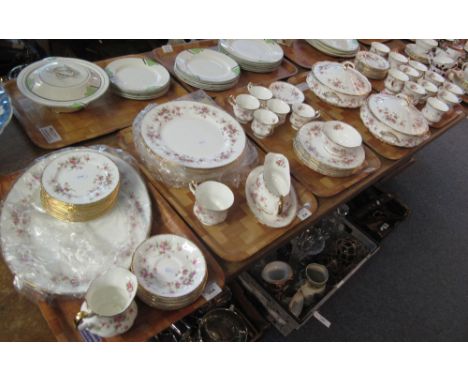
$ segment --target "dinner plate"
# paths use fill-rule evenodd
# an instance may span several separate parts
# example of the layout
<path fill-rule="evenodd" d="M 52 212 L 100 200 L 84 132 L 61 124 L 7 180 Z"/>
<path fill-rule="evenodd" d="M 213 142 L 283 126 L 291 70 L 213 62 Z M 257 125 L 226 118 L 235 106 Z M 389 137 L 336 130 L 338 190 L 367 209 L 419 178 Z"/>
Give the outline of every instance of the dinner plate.
<path fill-rule="evenodd" d="M 141 122 L 141 134 L 144 142 L 155 154 L 165 159 L 190 168 L 215 168 L 227 165 L 236 160 L 243 152 L 246 142 L 244 130 L 238 122 L 229 114 L 219 108 L 202 103 L 189 101 L 173 101 L 155 107 L 145 114 Z"/>
<path fill-rule="evenodd" d="M 8 124 L 11 120 L 13 113 L 13 109 L 10 98 L 4 87 L 0 85 L 0 134 L 2 133 L 4 129 Z"/>
<path fill-rule="evenodd" d="M 332 48 L 331 47 L 321 43 L 319 40 L 316 40 L 306 39 L 306 43 L 307 41 L 311 46 L 320 51 L 328 55 L 336 57 L 345 58 L 351 58 L 355 56 L 358 50 L 349 52 L 345 51 L 339 51 Z"/>
<path fill-rule="evenodd" d="M 63 153 L 49 163 L 45 168 L 42 175 L 41 183 L 48 196 L 65 203 L 82 205 L 82 204 L 98 203 L 112 194 L 118 186 L 120 177 L 117 165 L 106 155 L 96 152 L 90 152 L 90 150 L 84 149 Z"/>
<path fill-rule="evenodd" d="M 358 50 L 359 48 L 359 44 L 357 40 L 355 39 L 319 39 L 318 41 L 322 44 L 333 50 L 340 52 L 354 52 Z"/>
<path fill-rule="evenodd" d="M 225 54 L 209 49 L 198 48 L 181 51 L 176 57 L 175 64 L 182 73 L 199 81 L 207 83 L 216 84 L 230 82 L 234 81 L 240 74 L 240 68 L 236 61 Z"/>
<path fill-rule="evenodd" d="M 258 221 L 267 226 L 274 228 L 279 228 L 287 226 L 293 221 L 296 216 L 298 205 L 296 193 L 293 185 L 291 183 L 290 192 L 284 199 L 282 213 L 278 215 L 271 215 L 264 212 L 263 209 L 258 206 L 255 201 L 256 186 L 258 177 L 263 174 L 264 166 L 259 166 L 250 172 L 247 178 L 245 186 L 245 193 L 248 206 Z"/>
<path fill-rule="evenodd" d="M 115 155 L 103 153 L 116 164 L 120 172 L 121 184 L 118 200 L 114 208 L 102 216 L 92 221 L 76 223 L 67 223 L 49 216 L 43 209 L 40 198 L 41 179 L 42 173 L 47 164 L 60 154 L 54 153 L 39 160 L 26 170 L 13 186 L 5 200 L 0 219 L 0 231 L 3 256 L 9 268 L 15 276 L 17 284 L 21 286 L 28 285 L 38 291 L 52 295 L 81 296 L 85 293 L 91 281 L 99 274 L 113 265 L 129 268 L 134 250 L 148 236 L 151 224 L 151 202 L 144 182 L 135 169 L 128 163 Z M 90 149 L 90 153 L 96 152 Z"/>
<path fill-rule="evenodd" d="M 373 94 L 368 98 L 368 106 L 373 115 L 380 121 L 392 129 L 407 135 L 424 135 L 429 129 L 428 124 L 421 112 L 401 98 L 391 95 L 383 93 Z"/>
<path fill-rule="evenodd" d="M 199 81 L 193 78 L 187 76 L 178 69 L 177 66 L 174 66 L 174 72 L 177 77 L 182 81 L 193 87 L 200 89 L 211 91 L 221 91 L 229 89 L 235 86 L 238 80 L 238 77 L 233 81 L 227 83 L 221 84 L 212 84 Z"/>
<path fill-rule="evenodd" d="M 164 67 L 153 60 L 148 58 L 139 58 L 134 57 L 118 59 L 113 61 L 106 66 L 106 71 L 109 75 L 111 83 L 121 92 L 139 95 L 146 95 L 155 93 L 169 84 L 170 80 L 170 76 L 168 71 Z"/>
<path fill-rule="evenodd" d="M 283 58 L 284 53 L 280 45 L 273 40 L 253 39 L 221 39 L 219 42 L 219 46 L 235 59 L 239 59 L 243 63 L 269 66 L 278 64 Z"/>
<path fill-rule="evenodd" d="M 287 103 L 291 105 L 297 103 L 302 103 L 305 97 L 303 93 L 300 89 L 293 85 L 283 81 L 278 81 L 272 83 L 269 88 L 273 94 L 274 98 L 280 99 Z"/>
<path fill-rule="evenodd" d="M 187 295 L 195 290 L 203 283 L 207 270 L 205 258 L 199 248 L 191 241 L 181 236 L 169 234 L 164 234 L 151 237 L 140 245 L 135 252 L 134 258 L 132 262 L 132 268 L 138 279 L 139 284 L 147 291 L 158 296 L 176 298 Z"/>

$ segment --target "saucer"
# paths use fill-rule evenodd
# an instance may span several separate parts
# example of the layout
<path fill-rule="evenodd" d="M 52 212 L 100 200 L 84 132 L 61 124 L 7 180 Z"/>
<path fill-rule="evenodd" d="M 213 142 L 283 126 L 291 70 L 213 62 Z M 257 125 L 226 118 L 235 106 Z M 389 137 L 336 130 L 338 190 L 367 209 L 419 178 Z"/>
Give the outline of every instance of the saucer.
<path fill-rule="evenodd" d="M 263 166 L 259 166 L 251 171 L 247 179 L 245 187 L 245 193 L 248 206 L 259 222 L 267 226 L 274 228 L 280 228 L 289 225 L 294 219 L 296 215 L 298 207 L 297 197 L 293 185 L 291 185 L 291 191 L 285 198 L 283 212 L 279 215 L 270 215 L 264 212 L 261 208 L 256 205 L 254 196 L 255 192 L 254 187 L 256 183 L 256 179 L 263 173 Z"/>

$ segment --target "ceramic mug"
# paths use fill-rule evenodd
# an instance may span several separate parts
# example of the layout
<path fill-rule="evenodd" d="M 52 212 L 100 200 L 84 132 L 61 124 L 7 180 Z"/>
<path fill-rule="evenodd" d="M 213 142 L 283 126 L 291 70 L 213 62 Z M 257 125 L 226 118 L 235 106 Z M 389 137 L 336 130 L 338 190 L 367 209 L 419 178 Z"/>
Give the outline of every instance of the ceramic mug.
<path fill-rule="evenodd" d="M 87 330 L 102 337 L 111 337 L 128 331 L 132 326 L 137 315 L 137 308 L 134 298 L 136 294 L 138 285 L 136 276 L 127 269 L 119 267 L 112 267 L 92 281 L 85 295 L 85 300 L 75 318 L 75 325 L 80 330 Z"/>
<path fill-rule="evenodd" d="M 261 273 L 261 276 L 264 281 L 278 288 L 282 288 L 285 284 L 293 278 L 293 271 L 290 265 L 285 262 L 281 261 L 273 261 L 267 264 L 266 264 Z"/>
<path fill-rule="evenodd" d="M 439 99 L 434 97 L 430 97 L 427 101 L 425 106 L 421 111 L 426 120 L 431 124 L 436 123 L 440 121 L 442 117 L 449 109 L 448 105 Z"/>
<path fill-rule="evenodd" d="M 292 107 L 292 113 L 290 119 L 291 127 L 296 130 L 298 130 L 305 124 L 320 117 L 320 111 L 316 110 L 311 106 L 302 102 L 301 104 L 294 104 Z"/>
<path fill-rule="evenodd" d="M 250 82 L 247 86 L 248 92 L 253 96 L 258 99 L 262 108 L 266 108 L 267 106 L 267 101 L 273 98 L 273 93 L 266 87 L 254 84 L 255 83 Z"/>
<path fill-rule="evenodd" d="M 444 89 L 439 89 L 439 91 L 437 95 L 437 99 L 438 98 L 448 106 L 450 111 L 455 105 L 460 104 L 461 100 L 456 95 Z"/>
<path fill-rule="evenodd" d="M 429 70 L 425 73 L 424 78 L 427 80 L 431 82 L 438 87 L 442 86 L 445 81 L 445 79 L 439 74 L 431 70 Z"/>
<path fill-rule="evenodd" d="M 426 95 L 426 91 L 424 87 L 421 85 L 415 82 L 411 81 L 407 81 L 404 85 L 404 87 L 402 93 L 408 96 L 414 105 L 418 104 L 420 102 L 424 99 Z"/>
<path fill-rule="evenodd" d="M 387 58 L 387 57 L 390 52 L 390 48 L 386 45 L 382 43 L 378 42 L 372 42 L 371 45 L 370 52 L 377 54 L 385 58 Z"/>
<path fill-rule="evenodd" d="M 202 224 L 210 226 L 221 223 L 226 220 L 229 208 L 234 204 L 234 195 L 229 187 L 222 183 L 214 181 L 206 181 L 200 184 L 198 184 L 192 181 L 189 185 L 189 189 L 195 197 L 195 202 L 193 210 L 194 214 Z"/>
<path fill-rule="evenodd" d="M 391 69 L 398 69 L 399 66 L 408 64 L 408 58 L 407 58 L 403 55 L 397 52 L 393 51 L 392 50 L 389 54 L 388 59 L 390 66 Z"/>
<path fill-rule="evenodd" d="M 233 108 L 234 113 L 237 119 L 242 123 L 246 123 L 253 120 L 253 114 L 255 110 L 259 109 L 260 105 L 260 101 L 252 95 L 248 94 L 240 94 L 235 97 L 232 95 L 229 96 L 228 101 Z"/>
<path fill-rule="evenodd" d="M 288 103 L 285 102 L 279 99 L 274 98 L 267 101 L 267 108 L 278 116 L 279 122 L 278 121 L 278 126 L 283 124 L 285 122 L 287 115 L 290 111 L 291 109 Z"/>
<path fill-rule="evenodd" d="M 390 69 L 384 82 L 385 88 L 389 91 L 393 93 L 397 93 L 401 91 L 402 91 L 405 82 L 409 81 L 409 77 L 404 73 L 397 69 Z"/>
<path fill-rule="evenodd" d="M 277 115 L 271 111 L 266 109 L 259 109 L 254 112 L 254 118 L 252 123 L 251 128 L 254 134 L 257 138 L 262 139 L 274 133 L 274 128 L 275 128 L 279 121 L 279 119 Z"/>

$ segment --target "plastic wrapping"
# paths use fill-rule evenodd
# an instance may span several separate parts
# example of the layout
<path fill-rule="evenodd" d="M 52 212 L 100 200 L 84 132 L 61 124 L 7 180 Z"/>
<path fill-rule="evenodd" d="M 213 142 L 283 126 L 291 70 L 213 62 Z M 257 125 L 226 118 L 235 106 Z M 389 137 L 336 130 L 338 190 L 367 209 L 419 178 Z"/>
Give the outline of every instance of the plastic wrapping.
<path fill-rule="evenodd" d="M 58 220 L 48 215 L 43 208 L 40 199 L 40 181 L 42 172 L 48 162 L 63 153 L 78 148 L 67 148 L 36 159 L 17 180 L 3 202 L 0 218 L 0 242 L 4 259 L 14 276 L 14 287 L 33 301 L 52 299 L 58 296 L 83 297 L 91 281 L 99 274 L 114 264 L 129 268 L 134 250 L 149 234 L 151 226 L 151 202 L 145 183 L 136 169 L 135 159 L 123 151 L 106 146 L 93 146 L 79 149 L 94 149 L 110 157 L 118 166 L 121 178 L 121 186 L 117 203 L 111 211 L 96 219 L 82 223 L 71 223 Z"/>
<path fill-rule="evenodd" d="M 181 188 L 187 187 L 191 181 L 200 182 L 208 180 L 216 180 L 235 188 L 240 186 L 241 180 L 245 179 L 251 169 L 258 161 L 258 153 L 255 145 L 246 138 L 246 144 L 243 152 L 235 161 L 225 166 L 212 169 L 196 169 L 188 168 L 159 156 L 149 149 L 143 141 L 141 134 L 142 120 L 152 109 L 158 106 L 158 104 L 150 104 L 138 114 L 133 124 L 133 138 L 135 147 L 141 160 L 156 179 L 172 187 Z M 177 99 L 177 101 L 186 100 L 206 103 L 213 106 L 219 107 L 204 91 L 200 90 Z"/>

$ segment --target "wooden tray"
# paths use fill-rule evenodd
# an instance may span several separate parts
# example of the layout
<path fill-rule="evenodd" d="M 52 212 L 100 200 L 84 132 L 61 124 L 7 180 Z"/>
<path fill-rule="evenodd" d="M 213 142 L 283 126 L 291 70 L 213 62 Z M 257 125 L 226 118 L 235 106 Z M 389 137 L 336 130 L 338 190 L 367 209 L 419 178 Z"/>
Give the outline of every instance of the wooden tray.
<path fill-rule="evenodd" d="M 366 161 L 363 170 L 356 175 L 340 178 L 326 176 L 312 170 L 302 163 L 297 157 L 293 148 L 293 140 L 298 132 L 291 127 L 288 116 L 286 122 L 275 130 L 273 135 L 264 139 L 258 139 L 253 133 L 250 127 L 250 123 L 243 126 L 247 134 L 266 152 L 274 152 L 281 153 L 287 157 L 289 161 L 292 174 L 311 191 L 316 195 L 322 197 L 330 197 L 339 193 L 355 184 L 365 178 L 373 172 L 380 168 L 381 163 L 378 157 L 371 150 L 364 146 L 366 153 Z M 228 97 L 219 97 L 215 100 L 227 111 L 233 114 L 232 108 L 227 101 Z M 235 95 L 247 92 L 246 88 L 236 89 Z"/>
<path fill-rule="evenodd" d="M 269 73 L 255 73 L 242 70 L 239 81 L 233 88 L 223 91 L 218 92 L 214 91 L 206 91 L 206 93 L 213 97 L 228 95 L 237 87 L 245 86 L 250 82 L 259 83 L 270 82 L 287 78 L 298 73 L 298 68 L 286 59 L 284 59 L 280 67 L 274 71 Z M 186 49 L 199 48 L 209 48 L 216 47 L 218 40 L 212 39 L 171 46 L 170 51 L 167 51 L 166 47 L 157 48 L 153 50 L 153 54 L 154 58 L 167 68 L 173 76 L 175 75 L 173 70 L 174 64 L 177 54 Z M 181 81 L 180 82 L 183 86 L 191 92 L 197 90 L 197 89 Z"/>
<path fill-rule="evenodd" d="M 142 164 L 141 169 L 150 179 L 153 184 L 196 233 L 211 249 L 219 257 L 230 262 L 242 261 L 274 244 L 275 240 L 279 239 L 284 233 L 300 224 L 307 224 L 296 217 L 289 226 L 282 228 L 270 228 L 259 223 L 250 210 L 244 197 L 244 184 L 242 183 L 238 189 L 232 189 L 235 196 L 235 203 L 229 212 L 226 222 L 210 227 L 202 225 L 193 214 L 194 197 L 188 189 L 180 189 L 172 188 L 155 179 Z M 317 210 L 317 199 L 303 185 L 294 179 L 292 179 L 298 198 L 299 207 L 309 202 L 309 209 L 312 214 Z M 132 130 L 128 128 L 119 132 L 119 145 L 136 156 L 133 145 Z M 259 158 L 262 163 L 265 154 L 259 151 Z"/>
<path fill-rule="evenodd" d="M 210 280 L 214 280 L 223 289 L 225 282 L 223 271 L 203 244 L 183 221 L 172 209 L 162 196 L 149 182 L 148 185 L 149 192 L 152 198 L 153 210 L 152 235 L 167 233 L 172 233 L 182 235 L 194 242 L 203 252 L 207 263 Z M 152 336 L 165 329 L 172 323 L 186 316 L 205 304 L 206 300 L 202 296 L 194 303 L 182 309 L 174 311 L 163 311 L 152 308 L 137 299 L 139 313 L 133 326 L 128 332 L 122 335 L 102 340 L 109 341 L 146 341 Z M 60 341 L 82 341 L 83 339 L 80 334 L 75 328 L 73 321 L 75 315 L 80 309 L 82 299 L 59 299 L 53 305 L 46 302 L 39 303 L 39 307 L 53 334 Z M 5 196 L 20 173 L 0 177 L 0 199 Z"/>
<path fill-rule="evenodd" d="M 21 94 L 16 85 L 16 81 L 11 81 L 6 84 L 7 89 L 11 97 L 14 108 L 14 114 L 33 143 L 42 148 L 49 149 L 56 149 L 108 134 L 131 125 L 136 115 L 147 105 L 154 102 L 162 103 L 187 94 L 186 90 L 175 81 L 171 79 L 171 86 L 168 92 L 163 96 L 155 99 L 143 101 L 125 99 L 113 93 L 110 89 L 100 98 L 82 110 L 72 113 L 56 113 L 49 108 L 36 104 Z M 102 67 L 104 67 L 110 62 L 117 58 L 113 58 L 96 63 Z M 145 56 L 143 55 L 131 55 L 126 57 Z"/>
<path fill-rule="evenodd" d="M 289 79 L 288 82 L 300 86 L 303 90 L 306 98 L 306 102 L 310 104 L 321 111 L 322 118 L 326 120 L 338 120 L 346 122 L 356 128 L 361 134 L 364 142 L 376 152 L 387 159 L 393 160 L 397 160 L 402 158 L 410 153 L 411 149 L 395 147 L 387 144 L 380 141 L 371 134 L 361 121 L 359 113 L 359 108 L 355 109 L 339 108 L 322 101 L 306 86 L 302 85 L 307 77 L 307 73 L 302 73 Z"/>
<path fill-rule="evenodd" d="M 311 69 L 313 64 L 319 61 L 344 61 L 349 60 L 353 62 L 354 58 L 341 58 L 330 56 L 317 50 L 304 40 L 300 39 L 292 40 L 292 41 L 289 45 L 281 44 L 283 50 L 286 57 L 295 64 L 307 69 Z"/>

